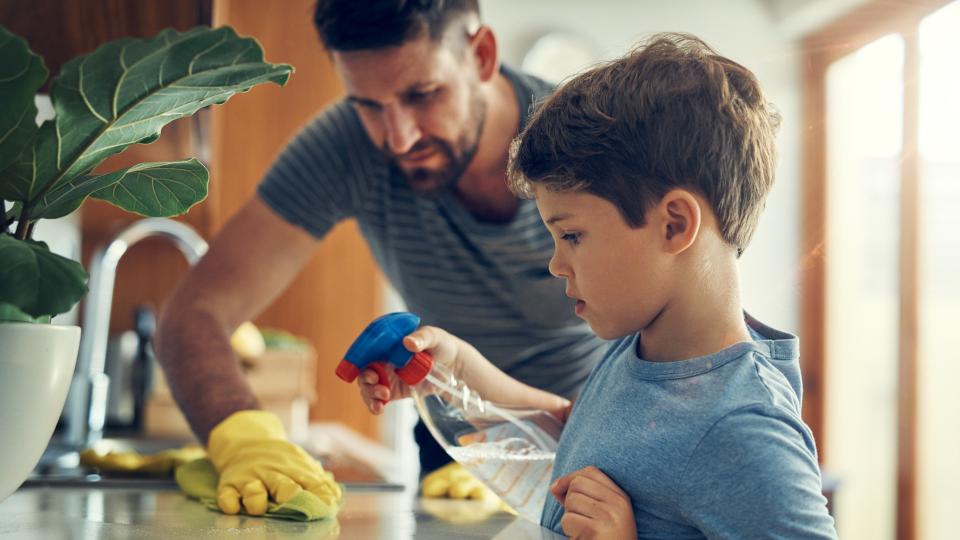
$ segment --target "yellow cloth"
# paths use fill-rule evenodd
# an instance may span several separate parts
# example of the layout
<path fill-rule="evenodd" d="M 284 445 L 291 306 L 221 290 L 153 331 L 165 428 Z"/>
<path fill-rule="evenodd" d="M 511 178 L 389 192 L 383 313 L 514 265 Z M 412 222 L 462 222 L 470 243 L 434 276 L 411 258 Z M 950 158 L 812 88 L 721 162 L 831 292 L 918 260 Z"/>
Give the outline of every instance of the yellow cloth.
<path fill-rule="evenodd" d="M 177 468 L 175 474 L 176 481 L 186 495 L 197 499 L 208 508 L 216 511 L 220 511 L 217 501 L 217 494 L 218 476 L 212 462 L 208 459 L 199 459 Z M 335 517 L 339 509 L 339 499 L 333 504 L 328 504 L 309 491 L 302 491 L 282 504 L 269 502 L 264 516 L 268 517 L 300 521 L 311 521 Z"/>
<path fill-rule="evenodd" d="M 163 451 L 155 454 L 143 455 L 133 451 L 100 453 L 90 447 L 80 454 L 80 463 L 87 467 L 96 468 L 100 471 L 153 476 L 170 476 L 176 468 L 183 464 L 206 456 L 205 451 L 198 445 L 189 445 L 181 448 Z"/>
<path fill-rule="evenodd" d="M 262 515 L 267 512 L 270 498 L 281 506 L 304 491 L 310 492 L 329 508 L 337 508 L 342 498 L 342 487 L 335 482 L 332 474 L 324 470 L 317 461 L 299 446 L 287 441 L 281 421 L 274 414 L 258 410 L 247 410 L 234 413 L 215 427 L 209 435 L 208 454 L 219 475 L 216 496 L 217 505 L 225 514 L 236 514 L 242 510 L 251 515 Z"/>

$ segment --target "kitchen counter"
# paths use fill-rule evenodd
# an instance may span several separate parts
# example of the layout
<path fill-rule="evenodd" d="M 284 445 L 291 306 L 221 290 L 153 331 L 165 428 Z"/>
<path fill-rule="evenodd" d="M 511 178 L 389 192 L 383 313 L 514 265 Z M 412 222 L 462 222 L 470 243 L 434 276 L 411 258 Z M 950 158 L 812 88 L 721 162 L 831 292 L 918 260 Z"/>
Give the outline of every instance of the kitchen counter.
<path fill-rule="evenodd" d="M 529 522 L 500 511 L 493 505 L 481 502 L 421 499 L 409 491 L 399 491 L 347 488 L 343 506 L 336 520 L 326 520 L 308 523 L 225 515 L 210 511 L 175 490 L 120 487 L 39 487 L 23 487 L 0 504 L 0 538 L 23 540 L 163 539 L 248 538 L 306 539 L 317 540 L 328 538 L 385 540 L 414 538 L 418 539 L 489 538 L 526 540 L 564 538 Z"/>

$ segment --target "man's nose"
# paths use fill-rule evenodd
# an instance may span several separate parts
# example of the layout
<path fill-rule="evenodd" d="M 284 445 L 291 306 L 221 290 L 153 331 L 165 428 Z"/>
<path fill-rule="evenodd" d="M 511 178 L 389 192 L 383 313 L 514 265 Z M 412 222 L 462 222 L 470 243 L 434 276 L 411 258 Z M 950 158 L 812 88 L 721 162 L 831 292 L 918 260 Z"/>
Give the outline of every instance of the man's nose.
<path fill-rule="evenodd" d="M 386 142 L 389 150 L 396 155 L 402 155 L 409 151 L 422 136 L 412 112 L 404 106 L 395 104 L 384 109 L 384 120 L 386 131 Z"/>

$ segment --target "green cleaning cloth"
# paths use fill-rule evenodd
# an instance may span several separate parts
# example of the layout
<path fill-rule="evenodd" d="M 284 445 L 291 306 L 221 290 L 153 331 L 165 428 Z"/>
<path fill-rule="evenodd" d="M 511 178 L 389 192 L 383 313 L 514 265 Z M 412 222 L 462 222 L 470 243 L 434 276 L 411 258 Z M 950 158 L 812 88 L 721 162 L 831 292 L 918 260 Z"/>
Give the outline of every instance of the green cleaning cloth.
<path fill-rule="evenodd" d="M 175 478 L 182 491 L 187 495 L 197 499 L 209 509 L 220 512 L 216 501 L 218 480 L 218 474 L 210 460 L 205 458 L 192 461 L 177 468 L 175 472 Z M 335 517 L 339 509 L 339 505 L 329 505 L 312 493 L 304 490 L 283 504 L 270 502 L 264 517 L 268 517 L 298 521 L 311 521 Z"/>

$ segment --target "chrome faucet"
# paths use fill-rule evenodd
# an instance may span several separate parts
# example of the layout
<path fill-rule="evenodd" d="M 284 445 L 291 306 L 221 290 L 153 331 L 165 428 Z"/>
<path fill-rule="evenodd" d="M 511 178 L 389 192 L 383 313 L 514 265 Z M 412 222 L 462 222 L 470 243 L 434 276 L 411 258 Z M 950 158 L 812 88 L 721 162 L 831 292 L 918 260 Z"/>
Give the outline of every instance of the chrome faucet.
<path fill-rule="evenodd" d="M 64 442 L 70 447 L 79 449 L 89 446 L 102 438 L 106 415 L 109 378 L 105 371 L 105 365 L 116 270 L 120 259 L 132 245 L 146 238 L 158 236 L 171 240 L 182 252 L 190 265 L 194 264 L 207 252 L 208 244 L 194 229 L 180 222 L 162 218 L 147 218 L 135 222 L 121 232 L 106 246 L 96 251 L 91 261 L 89 290 L 84 307 L 81 340 L 76 368 L 65 411 L 67 420 L 67 432 Z"/>

